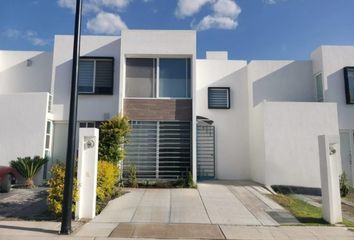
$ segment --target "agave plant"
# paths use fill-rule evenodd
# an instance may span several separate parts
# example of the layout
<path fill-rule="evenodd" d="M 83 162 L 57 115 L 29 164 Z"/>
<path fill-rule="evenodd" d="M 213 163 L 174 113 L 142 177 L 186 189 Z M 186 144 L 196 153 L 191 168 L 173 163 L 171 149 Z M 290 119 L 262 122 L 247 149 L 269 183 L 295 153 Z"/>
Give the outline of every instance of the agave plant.
<path fill-rule="evenodd" d="M 42 158 L 38 156 L 34 156 L 33 158 L 29 157 L 19 158 L 10 162 L 11 167 L 12 167 L 17 170 L 17 171 L 25 180 L 25 185 L 27 188 L 31 188 L 34 186 L 33 179 L 39 171 L 44 164 L 47 163 L 48 159 L 46 158 Z"/>

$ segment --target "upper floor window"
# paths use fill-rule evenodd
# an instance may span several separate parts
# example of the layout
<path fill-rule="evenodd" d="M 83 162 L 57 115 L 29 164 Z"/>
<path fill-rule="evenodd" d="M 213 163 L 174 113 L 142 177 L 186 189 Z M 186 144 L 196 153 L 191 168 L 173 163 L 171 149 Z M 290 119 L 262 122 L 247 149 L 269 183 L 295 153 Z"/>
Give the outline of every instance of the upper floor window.
<path fill-rule="evenodd" d="M 191 94 L 191 64 L 189 58 L 126 58 L 126 97 L 136 97 L 159 98 L 190 98 Z"/>
<path fill-rule="evenodd" d="M 113 73 L 114 59 L 110 57 L 81 57 L 79 65 L 79 84 L 78 89 L 79 93 L 84 94 L 106 94 L 108 95 L 113 94 Z"/>
<path fill-rule="evenodd" d="M 345 89 L 346 95 L 346 103 L 349 104 L 354 104 L 354 67 L 345 67 L 344 70 Z"/>
<path fill-rule="evenodd" d="M 319 102 L 323 102 L 324 100 L 323 90 L 323 86 L 322 73 L 319 73 L 314 76 L 315 83 L 315 87 L 316 101 Z"/>

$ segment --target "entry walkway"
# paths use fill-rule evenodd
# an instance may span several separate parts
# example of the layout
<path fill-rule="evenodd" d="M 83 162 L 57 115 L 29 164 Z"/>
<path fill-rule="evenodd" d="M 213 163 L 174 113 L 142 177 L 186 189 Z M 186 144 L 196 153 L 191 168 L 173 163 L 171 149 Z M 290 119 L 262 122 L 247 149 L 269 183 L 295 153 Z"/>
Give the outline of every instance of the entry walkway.
<path fill-rule="evenodd" d="M 239 181 L 235 185 L 227 182 L 198 183 L 198 189 L 129 189 L 129 192 L 121 197 L 111 201 L 101 214 L 96 217 L 92 222 L 111 223 L 186 223 L 209 224 L 257 225 L 275 226 L 279 224 L 269 216 L 265 211 L 282 210 L 284 209 L 274 202 L 263 196 L 256 190 L 257 186 L 248 185 L 242 186 Z"/>
<path fill-rule="evenodd" d="M 128 189 L 129 193 L 111 201 L 101 214 L 85 225 L 77 234 L 77 236 L 108 236 L 115 228 L 117 233 L 131 232 L 139 226 L 133 224 L 156 224 L 152 226 L 162 226 L 160 224 L 185 224 L 214 225 L 263 226 L 278 226 L 279 224 L 268 215 L 266 211 L 286 211 L 280 206 L 260 193 L 261 191 L 268 192 L 263 188 L 258 186 L 254 183 L 250 182 L 238 182 L 213 181 L 213 182 L 198 183 L 198 189 Z M 120 227 L 116 229 L 119 223 Z"/>

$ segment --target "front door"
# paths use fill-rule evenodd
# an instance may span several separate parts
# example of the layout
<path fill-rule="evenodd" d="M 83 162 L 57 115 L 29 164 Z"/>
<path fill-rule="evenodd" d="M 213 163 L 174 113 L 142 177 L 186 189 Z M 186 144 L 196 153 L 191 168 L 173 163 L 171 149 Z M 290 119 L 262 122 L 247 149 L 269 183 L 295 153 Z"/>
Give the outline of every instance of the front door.
<path fill-rule="evenodd" d="M 349 130 L 347 131 L 341 131 L 340 134 L 340 146 L 341 150 L 342 168 L 345 173 L 351 186 L 353 186 L 353 165 L 352 154 L 353 136 L 353 132 Z"/>

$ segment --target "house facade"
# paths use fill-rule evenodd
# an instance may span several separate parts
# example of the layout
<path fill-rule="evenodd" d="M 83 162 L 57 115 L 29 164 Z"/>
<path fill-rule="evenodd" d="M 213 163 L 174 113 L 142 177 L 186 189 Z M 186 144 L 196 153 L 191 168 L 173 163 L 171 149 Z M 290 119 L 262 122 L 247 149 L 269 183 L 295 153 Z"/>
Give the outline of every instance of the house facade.
<path fill-rule="evenodd" d="M 171 180 L 182 178 L 191 173 L 194 179 L 250 179 L 266 185 L 288 185 L 320 188 L 318 135 L 340 135 L 342 160 L 338 165 L 338 172 L 345 171 L 352 184 L 354 173 L 352 163 L 354 119 L 354 77 L 354 46 L 322 46 L 315 50 L 308 61 L 245 61 L 228 59 L 227 52 L 206 52 L 206 59 L 196 59 L 196 31 L 144 30 L 123 30 L 120 37 L 98 36 L 82 36 L 79 85 L 78 122 L 80 127 L 98 127 L 100 123 L 119 113 L 129 116 L 132 128 L 130 142 L 126 145 L 127 155 L 123 165 L 124 170 L 133 163 L 137 168 L 139 178 Z M 0 106 L 3 111 L 0 140 L 0 166 L 17 157 L 39 155 L 49 155 L 50 161 L 43 171 L 43 178 L 48 177 L 47 172 L 52 163 L 65 160 L 70 94 L 73 36 L 55 36 L 53 53 L 38 52 L 0 51 Z"/>

